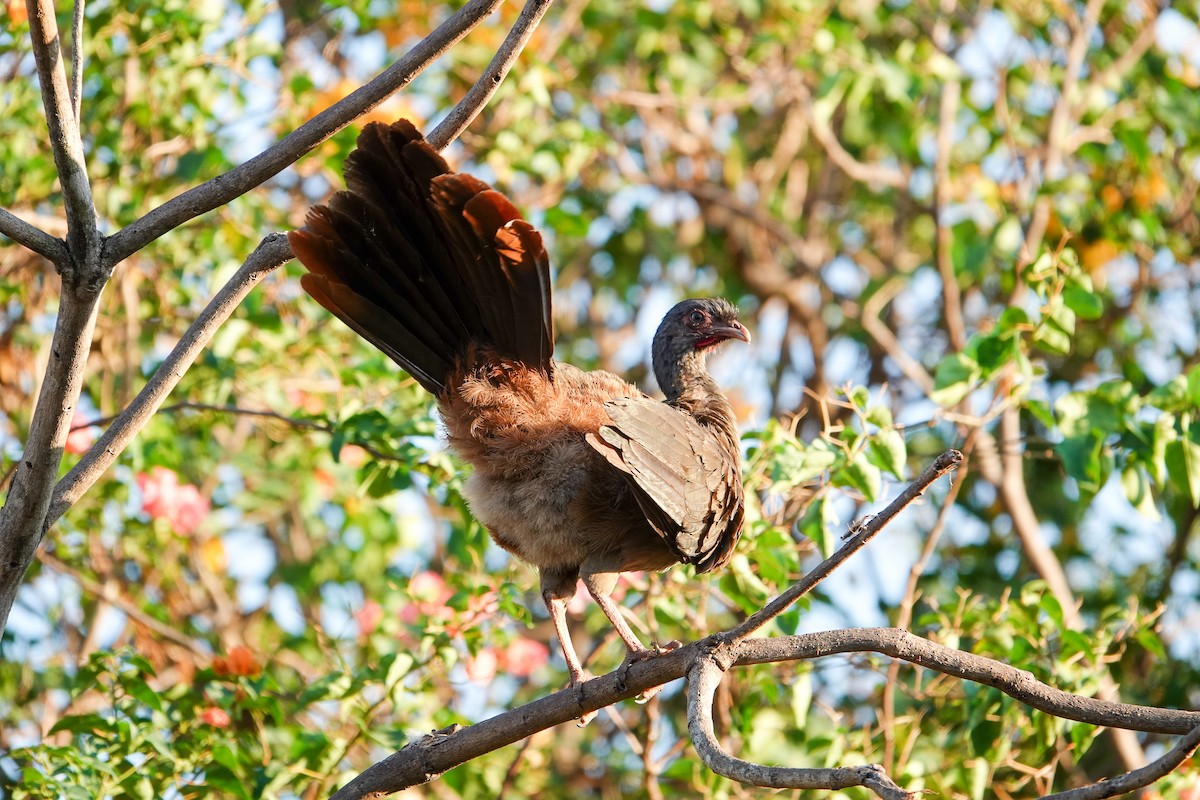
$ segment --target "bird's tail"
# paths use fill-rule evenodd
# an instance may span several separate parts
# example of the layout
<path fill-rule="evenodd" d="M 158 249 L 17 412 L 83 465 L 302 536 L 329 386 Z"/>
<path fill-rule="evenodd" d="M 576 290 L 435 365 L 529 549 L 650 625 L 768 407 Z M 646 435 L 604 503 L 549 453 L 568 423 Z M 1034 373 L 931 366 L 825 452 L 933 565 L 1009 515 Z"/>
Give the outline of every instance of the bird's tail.
<path fill-rule="evenodd" d="M 336 193 L 327 204 L 314 206 L 307 215 L 305 227 L 288 235 L 293 251 L 309 272 L 301 278 L 302 287 L 328 310 L 404 368 L 426 389 L 441 396 L 450 372 L 473 343 L 492 347 L 500 355 L 550 373 L 553 343 L 548 259 L 540 236 L 505 196 L 470 175 L 454 173 L 409 121 L 400 120 L 390 125 L 371 123 L 362 131 L 344 169 L 348 190 Z"/>

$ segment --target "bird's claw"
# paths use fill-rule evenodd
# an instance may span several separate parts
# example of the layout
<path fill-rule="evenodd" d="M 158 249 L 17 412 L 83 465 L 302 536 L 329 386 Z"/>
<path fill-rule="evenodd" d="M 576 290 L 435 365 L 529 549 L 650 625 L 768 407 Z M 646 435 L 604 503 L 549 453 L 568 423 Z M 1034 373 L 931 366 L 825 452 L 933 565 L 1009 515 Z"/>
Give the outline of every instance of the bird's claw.
<path fill-rule="evenodd" d="M 633 664 L 661 655 L 681 647 L 683 645 L 677 640 L 672 640 L 665 643 L 652 643 L 651 647 L 628 651 L 621 667 L 619 677 L 624 686 L 627 672 Z M 662 685 L 648 688 L 634 698 L 636 703 L 643 704 L 647 703 L 661 691 Z"/>
<path fill-rule="evenodd" d="M 585 670 L 580 670 L 579 672 L 572 675 L 568 687 L 575 690 L 577 703 L 582 707 L 585 701 L 583 687 L 586 682 L 592 678 L 592 675 Z M 594 709 L 583 713 L 577 718 L 576 723 L 577 727 L 583 728 L 594 719 L 599 711 Z"/>

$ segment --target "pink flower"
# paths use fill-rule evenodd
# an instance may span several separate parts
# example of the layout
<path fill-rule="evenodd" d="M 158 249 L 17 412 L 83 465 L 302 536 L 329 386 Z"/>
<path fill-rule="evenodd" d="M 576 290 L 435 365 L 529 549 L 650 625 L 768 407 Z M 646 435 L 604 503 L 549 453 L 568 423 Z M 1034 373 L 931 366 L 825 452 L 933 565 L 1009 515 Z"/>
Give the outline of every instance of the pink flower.
<path fill-rule="evenodd" d="M 549 650 L 546 644 L 525 638 L 519 638 L 513 640 L 506 648 L 504 657 L 507 673 L 519 678 L 527 677 L 547 663 L 549 659 Z"/>
<path fill-rule="evenodd" d="M 494 678 L 499 665 L 499 656 L 495 648 L 489 647 L 482 648 L 476 655 L 468 655 L 464 662 L 465 671 L 469 680 L 478 684 L 486 684 Z"/>
<path fill-rule="evenodd" d="M 216 707 L 210 706 L 201 711 L 197 718 L 201 722 L 208 725 L 219 728 L 227 728 L 231 723 L 231 716 L 224 710 Z"/>
<path fill-rule="evenodd" d="M 188 535 L 195 531 L 207 516 L 210 510 L 210 504 L 195 485 L 179 483 L 177 474 L 173 471 L 157 465 L 150 473 L 140 473 L 135 477 L 143 496 L 142 510 L 155 519 L 166 519 L 172 528 L 181 535 Z"/>
<path fill-rule="evenodd" d="M 96 426 L 87 425 L 88 420 L 83 418 L 77 409 L 70 423 L 71 429 L 66 438 L 65 449 L 67 453 L 79 455 L 86 452 L 96 439 Z"/>
<path fill-rule="evenodd" d="M 374 600 L 367 600 L 361 608 L 354 613 L 354 617 L 358 625 L 359 637 L 364 638 L 373 632 L 382 620 L 384 613 L 382 606 Z"/>
<path fill-rule="evenodd" d="M 400 613 L 401 620 L 406 624 L 415 624 L 421 616 L 435 616 L 444 611 L 446 602 L 455 594 L 441 575 L 430 571 L 424 571 L 413 576 L 408 585 L 408 593 L 413 602 L 403 607 Z"/>

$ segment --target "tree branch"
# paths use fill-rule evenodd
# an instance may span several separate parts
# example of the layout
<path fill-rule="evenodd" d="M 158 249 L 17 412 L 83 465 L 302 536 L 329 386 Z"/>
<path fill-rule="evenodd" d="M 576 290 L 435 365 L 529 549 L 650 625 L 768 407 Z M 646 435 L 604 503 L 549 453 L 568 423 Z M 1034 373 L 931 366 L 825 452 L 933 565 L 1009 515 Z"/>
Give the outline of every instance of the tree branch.
<path fill-rule="evenodd" d="M 1184 735 L 1200 724 L 1200 711 L 1184 711 L 1129 704 L 1073 695 L 1040 682 L 1030 673 L 993 659 L 943 646 L 898 628 L 855 628 L 792 636 L 747 639 L 739 645 L 735 664 L 740 665 L 806 659 L 841 653 L 876 652 L 945 674 L 996 688 L 1024 704 L 1054 716 L 1094 725 L 1163 734 Z"/>
<path fill-rule="evenodd" d="M 107 276 L 98 260 L 102 241 L 97 224 L 91 188 L 86 168 L 82 144 L 64 68 L 59 34 L 52 0 L 27 0 L 26 4 L 31 32 L 33 50 L 50 136 L 50 143 L 63 194 L 68 230 L 67 239 L 69 258 L 55 263 L 66 282 L 75 285 L 86 284 L 92 292 L 98 292 Z"/>
<path fill-rule="evenodd" d="M 153 415 L 215 333 L 249 293 L 266 275 L 293 256 L 284 233 L 273 233 L 266 237 L 227 283 L 213 298 L 180 339 L 176 346 L 156 370 L 139 394 L 54 489 L 53 499 L 42 527 L 43 532 L 86 492 L 113 462 Z"/>
<path fill-rule="evenodd" d="M 86 0 L 75 0 L 73 9 L 72 28 L 72 72 L 71 93 L 73 116 L 78 126 L 81 114 L 81 104 L 83 65 L 82 49 L 84 13 Z"/>
<path fill-rule="evenodd" d="M 433 779 L 448 770 L 542 730 L 577 719 L 580 715 L 634 697 L 651 688 L 685 676 L 692 664 L 724 649 L 723 659 L 736 666 L 791 660 L 804 660 L 855 652 L 875 652 L 961 678 L 992 686 L 1033 707 L 1067 719 L 1163 734 L 1187 734 L 1200 725 L 1200 713 L 1108 702 L 1072 695 L 1037 681 L 1031 674 L 994 660 L 939 645 L 903 630 L 892 628 L 864 628 L 822 632 L 775 638 L 750 638 L 732 645 L 727 631 L 590 680 L 577 689 L 568 688 L 467 727 L 457 727 L 427 735 L 370 767 L 336 792 L 331 800 L 356 800 L 381 797 Z"/>
<path fill-rule="evenodd" d="M 742 639 L 765 625 L 810 591 L 866 544 L 902 510 L 923 494 L 930 485 L 944 474 L 956 468 L 964 458 L 958 450 L 948 450 L 941 455 L 893 500 L 886 508 L 863 525 L 840 549 L 767 605 L 728 633 L 732 642 Z"/>
<path fill-rule="evenodd" d="M 227 203 L 276 175 L 322 142 L 404 86 L 463 37 L 498 6 L 502 0 L 471 0 L 393 65 L 369 82 L 314 117 L 263 152 L 228 172 L 176 196 L 110 237 L 105 244 L 103 262 L 110 267 L 187 221 Z"/>
<path fill-rule="evenodd" d="M 701 656 L 695 660 L 688 673 L 688 728 L 690 737 L 703 763 L 718 774 L 746 784 L 774 788 L 813 789 L 838 789 L 863 785 L 885 800 L 912 800 L 917 796 L 902 789 L 891 780 L 879 765 L 833 768 L 800 768 L 772 767 L 753 763 L 731 756 L 722 749 L 715 735 L 712 714 L 713 701 L 723 670 L 712 656 Z"/>
<path fill-rule="evenodd" d="M 1041 800 L 1099 800 L 1129 793 L 1153 783 L 1178 768 L 1184 761 L 1188 760 L 1200 745 L 1200 726 L 1197 726 L 1174 747 L 1160 758 L 1144 767 L 1133 770 L 1115 778 L 1102 781 L 1098 783 L 1046 796 Z"/>
<path fill-rule="evenodd" d="M 69 262 L 70 257 L 63 240 L 48 234 L 4 209 L 0 208 L 0 233 L 17 243 L 46 258 L 57 265 Z"/>
<path fill-rule="evenodd" d="M 434 129 L 425 139 L 439 151 L 460 136 L 496 92 L 540 22 L 553 0 L 528 0 L 506 38 L 485 71 L 464 97 Z"/>

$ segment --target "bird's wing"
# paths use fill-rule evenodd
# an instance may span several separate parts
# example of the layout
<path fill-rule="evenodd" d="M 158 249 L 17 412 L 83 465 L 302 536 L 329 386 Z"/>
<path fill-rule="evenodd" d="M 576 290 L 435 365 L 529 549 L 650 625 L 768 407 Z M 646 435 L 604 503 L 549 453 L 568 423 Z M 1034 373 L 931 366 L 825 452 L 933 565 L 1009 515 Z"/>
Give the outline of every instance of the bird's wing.
<path fill-rule="evenodd" d="M 612 424 L 601 427 L 597 434 L 588 436 L 588 442 L 616 468 L 629 475 L 636 499 L 649 522 L 682 561 L 696 565 L 698 572 L 706 572 L 725 565 L 741 532 L 744 514 L 743 491 L 736 454 L 730 453 L 720 440 L 689 415 L 666 404 L 646 398 L 621 398 L 604 403 Z"/>

